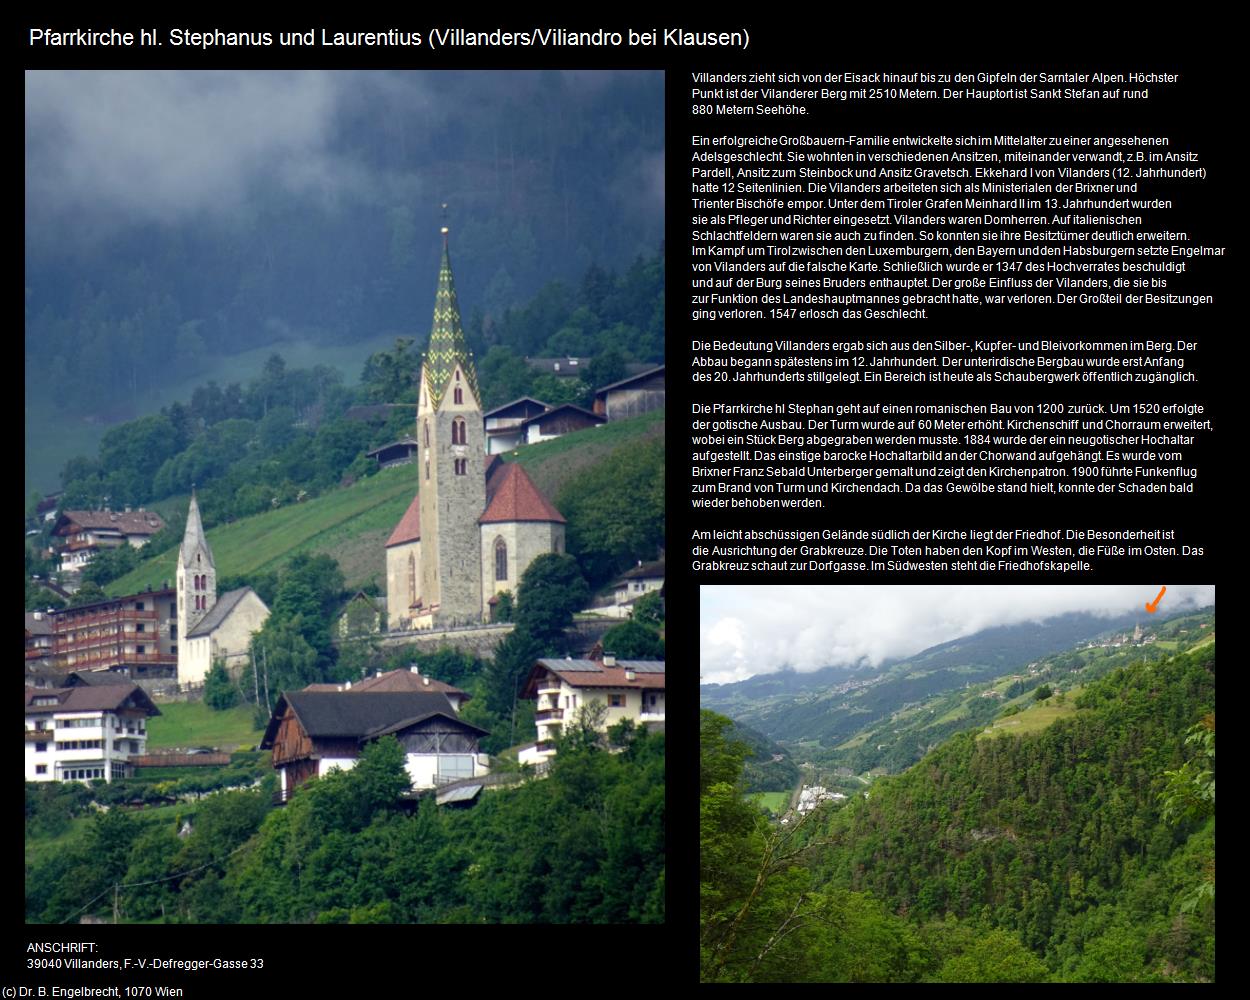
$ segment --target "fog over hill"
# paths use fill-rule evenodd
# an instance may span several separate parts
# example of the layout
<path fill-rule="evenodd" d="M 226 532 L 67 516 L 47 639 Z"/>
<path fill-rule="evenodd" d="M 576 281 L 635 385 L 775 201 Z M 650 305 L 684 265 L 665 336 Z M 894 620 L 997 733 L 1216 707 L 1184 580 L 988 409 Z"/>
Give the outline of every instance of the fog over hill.
<path fill-rule="evenodd" d="M 1049 622 L 1063 615 L 1080 614 L 1092 619 L 1077 630 L 1095 634 L 1121 615 L 1149 619 L 1144 603 L 1154 600 L 1161 587 L 1148 584 L 1139 586 L 710 586 L 701 588 L 700 630 L 701 680 L 704 685 L 724 685 L 791 669 L 799 677 L 776 678 L 780 687 L 807 687 L 801 676 L 821 670 L 820 686 L 836 683 L 838 674 L 881 666 L 956 639 L 997 627 Z M 1214 604 L 1214 586 L 1170 585 L 1159 607 L 1161 615 Z"/>

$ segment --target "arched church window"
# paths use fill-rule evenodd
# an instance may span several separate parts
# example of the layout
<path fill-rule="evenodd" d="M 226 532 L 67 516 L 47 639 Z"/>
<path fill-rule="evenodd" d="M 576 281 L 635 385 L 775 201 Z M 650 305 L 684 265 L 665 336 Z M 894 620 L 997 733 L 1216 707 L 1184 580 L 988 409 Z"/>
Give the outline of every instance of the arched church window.
<path fill-rule="evenodd" d="M 457 476 L 464 476 L 467 472 L 467 459 L 454 459 L 454 474 Z"/>
<path fill-rule="evenodd" d="M 507 561 L 507 546 L 502 536 L 495 541 L 495 576 L 497 581 L 506 581 L 508 578 Z"/>
<path fill-rule="evenodd" d="M 466 443 L 466 422 L 462 419 L 458 418 L 453 422 L 452 429 L 452 443 L 462 445 Z"/>
<path fill-rule="evenodd" d="M 416 604 L 416 583 L 415 554 L 410 553 L 408 560 L 408 577 L 409 605 L 412 606 Z"/>
<path fill-rule="evenodd" d="M 428 419 L 423 421 L 424 435 L 424 445 L 428 448 L 430 443 L 429 426 Z"/>
<path fill-rule="evenodd" d="M 460 386 L 454 387 L 454 400 L 455 404 L 463 404 L 463 392 Z"/>

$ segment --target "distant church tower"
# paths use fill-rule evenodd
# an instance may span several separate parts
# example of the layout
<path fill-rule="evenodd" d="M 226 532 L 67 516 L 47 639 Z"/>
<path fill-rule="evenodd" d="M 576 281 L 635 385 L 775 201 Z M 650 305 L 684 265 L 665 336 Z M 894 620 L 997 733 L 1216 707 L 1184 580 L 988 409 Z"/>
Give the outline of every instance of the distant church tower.
<path fill-rule="evenodd" d="M 184 537 L 179 553 L 176 573 L 178 641 L 180 652 L 186 643 L 188 635 L 216 603 L 216 574 L 213 556 L 203 529 L 197 500 L 193 489 L 189 507 Z M 185 659 L 180 654 L 180 663 Z"/>
<path fill-rule="evenodd" d="M 478 520 L 486 506 L 484 421 L 475 367 L 464 337 L 448 252 L 446 227 L 442 227 L 443 246 L 429 347 L 423 358 L 417 419 L 421 549 L 420 606 L 415 615 L 417 627 L 442 627 L 481 623 L 483 603 Z"/>

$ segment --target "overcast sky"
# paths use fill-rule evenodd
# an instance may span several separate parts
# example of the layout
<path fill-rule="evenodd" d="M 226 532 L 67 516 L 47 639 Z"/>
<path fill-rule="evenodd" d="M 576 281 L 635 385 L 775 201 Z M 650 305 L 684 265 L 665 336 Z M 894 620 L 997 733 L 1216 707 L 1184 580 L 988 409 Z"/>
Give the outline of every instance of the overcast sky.
<path fill-rule="evenodd" d="M 790 666 L 803 673 L 829 666 L 877 665 L 886 659 L 907 657 L 932 646 L 996 626 L 1043 620 L 1071 612 L 1087 612 L 1111 616 L 1144 609 L 1145 602 L 1154 601 L 1160 586 L 702 586 L 700 614 L 701 683 L 730 683 Z M 1160 614 L 1214 604 L 1214 586 L 1169 586 L 1160 606 Z"/>
<path fill-rule="evenodd" d="M 320 71 L 28 71 L 25 76 L 25 171 L 28 238 L 35 238 L 50 225 L 74 223 L 78 240 L 136 223 L 227 222 L 274 187 L 326 207 L 361 199 L 412 198 L 420 179 L 402 171 L 382 172 L 367 167 L 340 130 L 344 121 L 366 121 L 382 132 L 391 127 L 395 109 L 418 115 L 426 135 L 457 111 L 457 100 L 480 104 L 519 98 L 543 86 L 540 72 L 455 73 Z M 621 168 L 631 188 L 651 211 L 663 209 L 662 151 L 656 150 Z M 564 107 L 595 102 L 599 91 L 623 77 L 641 78 L 645 73 L 565 72 Z"/>

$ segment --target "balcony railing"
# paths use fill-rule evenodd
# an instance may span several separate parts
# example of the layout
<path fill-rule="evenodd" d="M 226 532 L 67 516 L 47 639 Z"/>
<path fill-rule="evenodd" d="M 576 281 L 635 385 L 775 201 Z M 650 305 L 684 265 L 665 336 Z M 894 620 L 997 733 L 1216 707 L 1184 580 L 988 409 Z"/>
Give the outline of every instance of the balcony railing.
<path fill-rule="evenodd" d="M 60 613 L 57 622 L 58 631 L 65 632 L 84 627 L 100 624 L 116 624 L 123 621 L 156 620 L 159 612 L 155 609 L 136 610 L 132 607 L 116 606 L 82 615 L 74 615 L 72 609 Z"/>
<path fill-rule="evenodd" d="M 535 714 L 535 722 L 558 721 L 563 719 L 563 709 L 559 708 L 554 708 L 537 711 Z"/>

